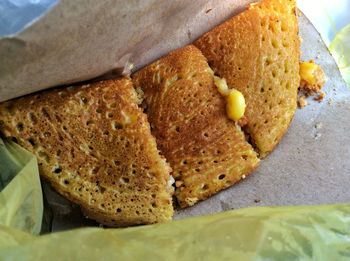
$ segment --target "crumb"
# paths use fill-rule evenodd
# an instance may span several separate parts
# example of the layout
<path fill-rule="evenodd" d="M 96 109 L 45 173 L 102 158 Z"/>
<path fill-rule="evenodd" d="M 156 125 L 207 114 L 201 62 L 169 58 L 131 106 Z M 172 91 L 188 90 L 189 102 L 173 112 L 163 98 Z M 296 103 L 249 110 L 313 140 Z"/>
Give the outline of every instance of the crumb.
<path fill-rule="evenodd" d="M 206 15 L 208 13 L 213 9 L 211 8 L 205 11 Z"/>
<path fill-rule="evenodd" d="M 256 203 L 260 203 L 262 201 L 259 199 L 255 199 L 254 202 Z"/>
<path fill-rule="evenodd" d="M 313 98 L 315 101 L 321 102 L 324 98 L 325 97 L 325 93 L 321 91 L 320 91 L 317 96 Z"/>
<path fill-rule="evenodd" d="M 316 133 L 314 136 L 315 141 L 316 140 L 320 138 L 321 137 L 321 133 Z"/>
<path fill-rule="evenodd" d="M 299 97 L 298 95 L 298 101 L 297 99 L 298 106 L 300 109 L 305 108 L 303 107 L 307 106 L 308 103 L 305 96 L 304 95 L 300 95 Z"/>
<path fill-rule="evenodd" d="M 246 175 L 242 175 L 241 178 L 241 179 L 245 179 L 246 177 Z"/>
<path fill-rule="evenodd" d="M 301 79 L 300 84 L 300 89 L 310 95 L 313 95 L 314 93 L 318 93 L 324 85 L 326 81 L 325 77 L 325 73 L 319 65 L 315 64 L 313 60 L 308 61 L 310 62 L 301 62 L 300 65 L 300 75 Z"/>
<path fill-rule="evenodd" d="M 178 187 L 182 186 L 183 182 L 184 181 L 176 181 L 175 184 L 176 187 Z"/>
<path fill-rule="evenodd" d="M 243 127 L 247 125 L 248 123 L 248 118 L 245 116 L 242 117 L 242 118 L 238 120 L 238 125 L 241 127 Z"/>
<path fill-rule="evenodd" d="M 322 127 L 322 123 L 320 122 L 315 124 L 315 129 L 321 129 Z"/>
<path fill-rule="evenodd" d="M 298 98 L 298 107 L 301 108 L 305 107 L 307 104 L 306 98 L 310 96 L 314 96 L 313 100 L 320 102 L 325 98 L 325 93 L 321 91 L 321 90 L 324 85 L 326 81 L 325 75 L 323 70 L 319 65 L 315 64 L 313 60 L 308 61 L 310 62 L 300 62 L 300 78 L 301 76 Z"/>
<path fill-rule="evenodd" d="M 198 203 L 198 198 L 196 197 L 192 198 L 186 198 L 185 201 L 188 205 L 189 206 L 193 206 L 197 201 Z"/>

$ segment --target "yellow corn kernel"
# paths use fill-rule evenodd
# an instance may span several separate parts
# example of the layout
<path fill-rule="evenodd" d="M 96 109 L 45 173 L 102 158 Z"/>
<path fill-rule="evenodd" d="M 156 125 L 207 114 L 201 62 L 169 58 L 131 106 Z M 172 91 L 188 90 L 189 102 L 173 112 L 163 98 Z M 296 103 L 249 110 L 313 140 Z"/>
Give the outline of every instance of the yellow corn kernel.
<path fill-rule="evenodd" d="M 307 82 L 309 84 L 313 85 L 317 83 L 317 78 L 316 76 L 318 71 L 322 69 L 316 64 L 312 62 L 301 62 L 300 65 L 300 74 L 301 80 L 303 80 Z"/>
<path fill-rule="evenodd" d="M 214 77 L 214 83 L 216 86 L 220 94 L 224 96 L 227 96 L 229 92 L 228 86 L 226 80 L 222 78 L 215 76 Z"/>
<path fill-rule="evenodd" d="M 226 97 L 227 102 L 226 106 L 226 110 L 228 117 L 232 120 L 237 121 L 244 116 L 246 106 L 245 99 L 242 93 L 239 91 L 235 89 L 231 89 Z"/>

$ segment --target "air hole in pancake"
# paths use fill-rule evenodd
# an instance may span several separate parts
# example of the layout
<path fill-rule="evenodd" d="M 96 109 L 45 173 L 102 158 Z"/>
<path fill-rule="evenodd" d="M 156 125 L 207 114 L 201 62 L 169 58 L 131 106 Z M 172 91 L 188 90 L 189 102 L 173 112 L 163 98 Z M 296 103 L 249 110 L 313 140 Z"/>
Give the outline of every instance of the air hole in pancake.
<path fill-rule="evenodd" d="M 61 150 L 57 150 L 56 155 L 59 156 L 61 155 Z"/>
<path fill-rule="evenodd" d="M 49 163 L 50 158 L 49 158 L 48 154 L 42 151 L 39 151 L 38 154 L 39 157 L 43 159 L 46 163 Z"/>
<path fill-rule="evenodd" d="M 129 184 L 129 178 L 123 177 L 121 179 L 123 183 L 127 184 L 128 182 Z"/>
<path fill-rule="evenodd" d="M 203 136 L 207 138 L 208 136 L 209 138 L 209 135 L 206 131 L 204 134 L 203 132 Z"/>
<path fill-rule="evenodd" d="M 102 186 L 99 186 L 100 193 L 102 193 L 103 194 L 106 190 L 106 188 Z M 109 205 L 110 205 L 110 204 L 109 203 Z"/>
<path fill-rule="evenodd" d="M 63 131 L 67 131 L 67 127 L 65 126 L 62 127 Z"/>
<path fill-rule="evenodd" d="M 96 113 L 102 113 L 102 109 L 101 108 L 97 108 L 96 111 Z"/>
<path fill-rule="evenodd" d="M 33 123 L 31 124 L 36 124 L 37 122 L 37 118 L 34 113 L 30 112 L 29 114 L 28 112 L 28 116 L 29 120 Z"/>
<path fill-rule="evenodd" d="M 34 138 L 29 138 L 28 141 L 34 148 L 36 146 L 36 142 L 35 142 Z"/>
<path fill-rule="evenodd" d="M 225 174 L 222 174 L 218 176 L 219 181 L 220 180 L 222 180 L 227 176 Z"/>
<path fill-rule="evenodd" d="M 187 160 L 183 160 L 182 163 L 184 165 L 188 164 Z"/>
<path fill-rule="evenodd" d="M 69 185 L 70 182 L 66 179 L 65 178 L 64 183 L 65 185 Z"/>
<path fill-rule="evenodd" d="M 55 166 L 53 170 L 54 173 L 58 174 L 62 172 L 62 168 L 59 166 Z"/>
<path fill-rule="evenodd" d="M 219 162 L 216 160 L 214 160 L 213 163 L 217 164 Z"/>
<path fill-rule="evenodd" d="M 154 201 L 152 204 L 153 209 L 154 208 L 158 207 L 157 206 L 157 205 Z"/>
<path fill-rule="evenodd" d="M 43 116 L 50 120 L 51 122 L 51 118 L 46 108 L 42 108 L 42 112 Z"/>
<path fill-rule="evenodd" d="M 265 62 L 265 66 L 268 66 L 272 64 L 272 59 L 270 58 L 266 58 Z"/>
<path fill-rule="evenodd" d="M 276 71 L 272 71 L 272 77 L 275 78 L 276 78 L 277 74 L 277 72 Z"/>
<path fill-rule="evenodd" d="M 122 124 L 121 124 L 117 122 L 113 122 L 112 124 L 112 128 L 115 130 L 119 130 L 123 129 L 123 128 Z"/>
<path fill-rule="evenodd" d="M 81 100 L 83 104 L 86 104 L 88 101 L 88 99 L 84 97 L 81 97 Z"/>
<path fill-rule="evenodd" d="M 22 122 L 18 122 L 20 123 L 17 123 L 16 127 L 19 132 L 23 131 L 24 129 L 24 124 Z"/>
<path fill-rule="evenodd" d="M 109 135 L 109 131 L 105 131 L 104 130 L 103 135 L 108 136 Z"/>
<path fill-rule="evenodd" d="M 271 44 L 274 48 L 278 48 L 278 44 L 276 40 L 274 39 L 272 39 Z"/>
<path fill-rule="evenodd" d="M 91 170 L 91 174 L 95 174 L 93 175 L 97 174 L 100 168 L 99 167 L 95 167 Z"/>
<path fill-rule="evenodd" d="M 288 29 L 287 25 L 285 24 L 287 23 L 282 22 L 281 26 L 281 30 L 282 32 L 286 32 Z"/>
<path fill-rule="evenodd" d="M 243 160 L 247 160 L 248 158 L 248 156 L 247 155 L 243 155 L 241 156 Z"/>
<path fill-rule="evenodd" d="M 283 44 L 282 42 L 283 47 L 288 48 L 289 47 L 289 43 L 284 41 Z"/>
<path fill-rule="evenodd" d="M 61 117 L 56 114 L 55 115 L 57 122 L 62 123 L 62 121 Z"/>
<path fill-rule="evenodd" d="M 107 114 L 107 118 L 113 118 L 113 116 L 114 116 L 112 112 L 108 112 Z"/>
<path fill-rule="evenodd" d="M 86 123 L 87 126 L 91 125 L 95 123 L 93 120 L 88 120 Z"/>
<path fill-rule="evenodd" d="M 286 89 L 290 89 L 291 85 L 290 81 L 289 83 L 288 81 L 286 84 Z"/>
<path fill-rule="evenodd" d="M 206 184 L 204 184 L 201 189 L 202 190 L 204 191 L 209 189 L 209 186 Z"/>
<path fill-rule="evenodd" d="M 177 133 L 178 132 L 179 134 L 180 130 L 180 127 L 178 125 L 175 129 Z"/>
<path fill-rule="evenodd" d="M 195 169 L 196 172 L 200 172 L 200 169 L 198 168 Z"/>

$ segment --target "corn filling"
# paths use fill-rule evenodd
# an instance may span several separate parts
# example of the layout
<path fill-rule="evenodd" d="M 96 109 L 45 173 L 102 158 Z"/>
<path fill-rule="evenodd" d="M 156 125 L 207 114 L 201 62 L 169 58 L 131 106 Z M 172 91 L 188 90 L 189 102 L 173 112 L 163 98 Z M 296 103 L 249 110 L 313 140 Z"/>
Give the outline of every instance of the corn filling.
<path fill-rule="evenodd" d="M 301 80 L 304 80 L 307 84 L 312 85 L 323 85 L 323 84 L 325 80 L 324 78 L 324 74 L 320 66 L 312 62 L 301 62 L 300 65 L 300 74 Z"/>
<path fill-rule="evenodd" d="M 225 97 L 226 97 L 226 112 L 228 117 L 232 120 L 237 121 L 243 117 L 245 112 L 246 105 L 244 96 L 241 92 L 235 89 L 229 89 L 226 80 L 216 76 L 214 76 L 214 83 L 217 87 L 219 93 Z"/>

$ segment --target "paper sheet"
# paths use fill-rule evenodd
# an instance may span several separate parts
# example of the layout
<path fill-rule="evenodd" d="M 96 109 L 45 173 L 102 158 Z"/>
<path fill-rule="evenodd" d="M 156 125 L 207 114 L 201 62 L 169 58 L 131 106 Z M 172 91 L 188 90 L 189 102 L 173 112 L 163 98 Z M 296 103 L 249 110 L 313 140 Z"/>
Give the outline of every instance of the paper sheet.
<path fill-rule="evenodd" d="M 254 0 L 221 0 L 219 5 L 216 0 L 199 0 L 195 1 L 185 0 L 169 1 L 149 0 L 145 1 L 139 0 L 126 1 L 116 0 L 97 1 L 91 0 L 61 0 L 46 15 L 17 35 L 0 39 L 0 102 L 50 87 L 65 84 L 91 79 L 107 73 L 113 74 L 128 73 L 131 63 L 136 69 L 173 50 L 191 42 L 203 33 L 223 21 L 231 15 L 241 10 L 245 4 Z"/>

